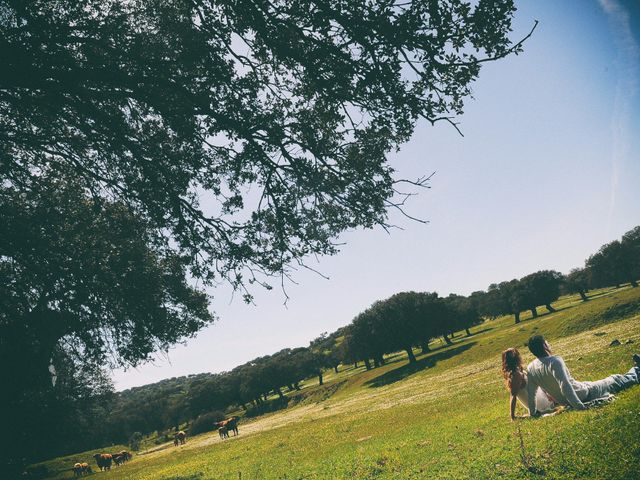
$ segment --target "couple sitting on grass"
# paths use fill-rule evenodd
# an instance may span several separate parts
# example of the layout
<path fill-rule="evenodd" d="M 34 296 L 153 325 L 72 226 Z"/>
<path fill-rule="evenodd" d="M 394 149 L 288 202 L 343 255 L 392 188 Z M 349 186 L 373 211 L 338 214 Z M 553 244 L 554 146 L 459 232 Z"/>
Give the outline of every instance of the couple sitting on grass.
<path fill-rule="evenodd" d="M 577 410 L 583 410 L 587 408 L 585 404 L 609 397 L 620 390 L 639 383 L 640 379 L 640 355 L 633 354 L 634 366 L 625 375 L 615 374 L 601 380 L 580 382 L 573 379 L 562 358 L 552 354 L 550 347 L 542 335 L 535 335 L 530 338 L 527 344 L 530 350 L 537 358 L 530 363 L 525 372 L 520 354 L 516 348 L 507 349 L 502 354 L 502 370 L 506 385 L 511 395 L 510 402 L 510 415 L 512 420 L 516 420 L 515 410 L 518 399 L 528 409 L 531 417 L 535 417 L 554 412 L 558 406 L 570 407 Z"/>

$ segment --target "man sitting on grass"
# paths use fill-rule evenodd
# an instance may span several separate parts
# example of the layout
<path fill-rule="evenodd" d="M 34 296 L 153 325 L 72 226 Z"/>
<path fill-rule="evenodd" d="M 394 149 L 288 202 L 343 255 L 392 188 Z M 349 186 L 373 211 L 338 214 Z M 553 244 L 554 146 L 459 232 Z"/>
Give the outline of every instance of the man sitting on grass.
<path fill-rule="evenodd" d="M 583 410 L 587 408 L 583 402 L 590 402 L 639 383 L 640 375 L 640 354 L 632 355 L 635 365 L 625 375 L 615 374 L 604 379 L 592 382 L 581 382 L 574 380 L 561 357 L 552 355 L 550 347 L 542 335 L 536 335 L 529 338 L 528 345 L 529 349 L 537 358 L 528 365 L 527 372 L 527 378 L 528 408 L 532 417 L 541 416 L 536 409 L 535 401 L 537 389 L 540 388 L 550 396 L 557 404 L 570 406 L 577 410 Z"/>

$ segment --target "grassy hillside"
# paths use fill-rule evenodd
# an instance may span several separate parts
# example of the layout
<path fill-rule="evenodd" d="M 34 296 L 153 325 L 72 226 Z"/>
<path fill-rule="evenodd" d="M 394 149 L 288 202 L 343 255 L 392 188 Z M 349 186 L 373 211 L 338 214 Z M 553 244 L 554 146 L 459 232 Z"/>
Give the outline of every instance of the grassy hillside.
<path fill-rule="evenodd" d="M 512 318 L 499 318 L 474 328 L 472 337 L 456 336 L 454 346 L 432 343 L 433 352 L 418 357 L 418 365 L 410 368 L 403 353 L 391 356 L 386 366 L 369 371 L 349 368 L 327 375 L 325 386 L 306 386 L 290 403 L 296 406 L 240 424 L 240 436 L 221 442 L 216 432 L 189 438 L 186 446 L 163 448 L 140 453 L 130 463 L 105 473 L 97 473 L 91 478 L 188 480 L 209 479 L 438 479 L 467 478 L 632 479 L 640 469 L 640 386 L 621 393 L 613 404 L 583 412 L 569 412 L 542 419 L 511 422 L 508 417 L 508 397 L 500 377 L 500 351 L 511 346 L 519 346 L 527 362 L 533 358 L 522 345 L 533 332 L 547 335 L 555 352 L 563 356 L 577 379 L 592 380 L 630 368 L 632 351 L 640 351 L 640 289 L 601 290 L 586 304 L 574 296 L 562 298 L 554 305 L 559 311 L 515 324 Z M 88 453 L 43 463 L 59 479 L 73 477 L 68 469 L 76 459 L 90 460 Z M 619 339 L 623 345 L 610 347 L 612 339 Z"/>

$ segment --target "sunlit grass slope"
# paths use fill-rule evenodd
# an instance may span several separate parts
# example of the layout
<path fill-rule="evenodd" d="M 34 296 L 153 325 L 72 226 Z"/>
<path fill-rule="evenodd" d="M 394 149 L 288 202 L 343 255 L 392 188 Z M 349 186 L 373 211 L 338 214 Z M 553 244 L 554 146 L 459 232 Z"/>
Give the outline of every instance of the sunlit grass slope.
<path fill-rule="evenodd" d="M 559 311 L 533 319 L 525 316 L 517 326 L 509 316 L 474 327 L 472 337 L 456 336 L 454 345 L 446 347 L 438 341 L 432 343 L 433 352 L 418 357 L 418 366 L 409 368 L 404 355 L 391 356 L 387 365 L 371 371 L 349 368 L 327 376 L 326 386 L 306 386 L 294 407 L 240 424 L 241 436 L 222 442 L 215 432 L 188 439 L 188 445 L 139 454 L 128 464 L 105 473 L 97 473 L 91 478 L 188 480 L 207 479 L 462 479 L 466 478 L 631 479 L 640 477 L 640 386 L 621 393 L 613 404 L 583 412 L 568 412 L 542 419 L 511 422 L 508 417 L 508 399 L 500 377 L 500 351 L 511 346 L 520 347 L 527 362 L 532 358 L 523 344 L 532 333 L 542 333 L 550 339 L 554 351 L 563 356 L 576 378 L 588 380 L 629 369 L 633 352 L 640 350 L 640 289 L 601 290 L 586 304 L 574 296 L 562 298 L 554 305 Z M 57 478 L 71 477 L 71 471 L 60 472 Z M 609 347 L 613 339 L 621 340 L 621 346 Z"/>

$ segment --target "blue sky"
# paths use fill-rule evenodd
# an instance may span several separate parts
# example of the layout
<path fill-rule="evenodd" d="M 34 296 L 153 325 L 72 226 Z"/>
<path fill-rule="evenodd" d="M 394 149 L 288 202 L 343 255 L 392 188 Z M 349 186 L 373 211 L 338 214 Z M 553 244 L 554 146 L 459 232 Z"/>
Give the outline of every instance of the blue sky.
<path fill-rule="evenodd" d="M 192 373 L 224 371 L 253 358 L 284 348 L 305 345 L 320 333 L 341 327 L 373 302 L 404 290 L 467 294 L 496 282 L 512 279 L 545 268 L 568 272 L 601 246 L 640 223 L 640 11 L 640 2 L 630 0 L 518 1 L 513 39 L 526 35 L 536 19 L 541 22 L 521 55 L 485 65 L 461 120 L 462 138 L 449 126 L 419 124 L 413 139 L 390 159 L 399 176 L 413 178 L 436 171 L 429 188 L 412 199 L 407 211 L 430 222 L 426 226 L 392 215 L 392 221 L 403 228 L 388 234 L 380 229 L 348 232 L 340 239 L 346 243 L 338 255 L 308 262 L 330 279 L 302 270 L 294 275 L 297 284 L 287 285 L 288 303 L 282 291 L 255 291 L 256 305 L 246 305 L 226 287 L 213 291 L 213 308 L 221 318 L 190 341 L 140 368 L 113 372 L 117 390 Z"/>

